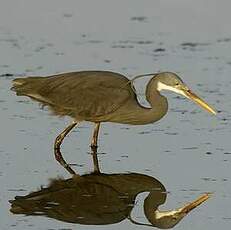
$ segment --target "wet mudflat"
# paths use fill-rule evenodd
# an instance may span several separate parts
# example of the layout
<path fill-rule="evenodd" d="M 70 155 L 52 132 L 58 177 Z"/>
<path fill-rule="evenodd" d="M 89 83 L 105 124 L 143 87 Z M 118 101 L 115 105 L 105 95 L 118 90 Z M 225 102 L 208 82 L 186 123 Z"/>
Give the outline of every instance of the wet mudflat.
<path fill-rule="evenodd" d="M 158 179 L 165 187 L 168 192 L 167 200 L 162 209 L 170 209 L 179 207 L 207 192 L 212 192 L 213 196 L 178 224 L 174 229 L 228 229 L 231 222 L 231 178 L 230 174 L 231 154 L 230 134 L 231 80 L 231 32 L 229 28 L 230 15 L 229 11 L 231 3 L 227 1 L 180 1 L 117 1 L 113 3 L 106 1 L 44 1 L 34 2 L 26 0 L 20 2 L 0 1 L 0 109 L 1 113 L 0 152 L 1 159 L 0 164 L 0 229 L 107 229 L 139 229 L 144 227 L 135 225 L 126 220 L 113 225 L 91 226 L 68 223 L 40 216 L 13 215 L 10 211 L 10 201 L 16 196 L 27 194 L 49 184 L 49 179 L 59 177 L 70 178 L 64 169 L 55 162 L 53 154 L 53 140 L 69 124 L 70 119 L 50 116 L 49 110 L 24 97 L 16 97 L 10 89 L 12 80 L 18 76 L 31 75 L 38 76 L 70 71 L 76 71 L 90 69 L 110 70 L 122 73 L 130 77 L 140 74 L 166 70 L 178 73 L 194 91 L 217 109 L 218 113 L 216 117 L 205 112 L 191 102 L 172 93 L 166 93 L 169 103 L 169 113 L 158 123 L 142 126 L 130 126 L 107 123 L 102 125 L 99 142 L 99 156 L 101 171 L 108 174 L 132 172 L 146 175 Z M 68 162 L 78 164 L 73 168 L 81 174 L 89 173 L 93 169 L 89 146 L 92 124 L 84 123 L 69 135 L 62 147 L 63 154 Z M 147 193 L 142 193 L 137 198 L 133 215 L 136 220 L 147 223 L 142 211 L 142 205 Z M 143 81 L 138 79 L 137 84 L 140 94 L 140 100 L 143 101 Z"/>

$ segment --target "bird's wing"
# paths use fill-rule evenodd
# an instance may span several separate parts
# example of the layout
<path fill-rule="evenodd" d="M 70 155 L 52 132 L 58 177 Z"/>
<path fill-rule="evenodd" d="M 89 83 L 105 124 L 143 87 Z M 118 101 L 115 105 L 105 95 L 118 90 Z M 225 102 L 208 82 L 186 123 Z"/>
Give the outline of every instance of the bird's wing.
<path fill-rule="evenodd" d="M 33 95 L 28 95 L 33 98 L 39 100 L 41 103 L 50 105 L 51 108 L 58 111 L 57 113 L 61 115 L 68 115 L 66 114 L 61 114 L 63 110 L 71 112 L 83 117 L 97 117 L 112 113 L 125 103 L 127 100 L 137 98 L 131 87 L 128 79 L 122 75 L 116 73 L 101 71 L 85 71 L 83 72 L 79 72 L 47 77 Z"/>

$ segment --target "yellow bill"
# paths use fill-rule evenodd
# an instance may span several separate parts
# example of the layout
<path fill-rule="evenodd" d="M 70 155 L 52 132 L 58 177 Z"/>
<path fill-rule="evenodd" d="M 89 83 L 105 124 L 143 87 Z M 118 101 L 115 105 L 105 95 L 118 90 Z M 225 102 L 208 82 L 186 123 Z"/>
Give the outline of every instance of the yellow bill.
<path fill-rule="evenodd" d="M 181 212 L 185 213 L 186 214 L 188 213 L 200 205 L 204 202 L 209 198 L 210 198 L 212 194 L 210 193 L 206 193 L 204 194 L 197 199 L 190 203 L 184 206 L 181 210 Z"/>
<path fill-rule="evenodd" d="M 209 105 L 204 101 L 200 98 L 194 93 L 190 90 L 186 90 L 185 93 L 187 97 L 188 97 L 203 108 L 209 112 L 215 115 L 216 115 L 217 112 Z"/>

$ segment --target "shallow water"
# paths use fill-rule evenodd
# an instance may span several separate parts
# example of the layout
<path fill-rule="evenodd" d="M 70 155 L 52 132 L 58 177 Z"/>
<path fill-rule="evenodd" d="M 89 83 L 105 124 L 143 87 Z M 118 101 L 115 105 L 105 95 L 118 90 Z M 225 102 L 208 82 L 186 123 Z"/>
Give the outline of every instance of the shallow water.
<path fill-rule="evenodd" d="M 107 123 L 102 126 L 99 142 L 99 155 L 101 170 L 106 173 L 115 173 L 134 172 L 148 175 L 161 181 L 169 192 L 167 201 L 162 208 L 169 209 L 174 208 L 194 199 L 205 192 L 213 192 L 213 196 L 178 224 L 174 229 L 228 229 L 231 222 L 231 178 L 230 174 L 231 152 L 230 136 L 231 78 L 231 32 L 229 28 L 231 2 L 224 0 L 218 2 L 214 0 L 192 1 L 175 0 L 157 1 L 105 1 L 53 1 L 1 1 L 0 14 L 0 98 L 1 123 L 0 162 L 0 229 L 97 229 L 139 229 L 144 227 L 134 225 L 126 220 L 114 225 L 98 226 L 87 226 L 67 223 L 43 217 L 16 215 L 9 212 L 10 206 L 8 201 L 19 195 L 24 195 L 36 190 L 42 185 L 47 185 L 50 178 L 69 177 L 65 170 L 54 161 L 52 146 L 55 137 L 69 123 L 71 119 L 54 117 L 45 109 L 40 108 L 38 104 L 24 97 L 17 97 L 9 89 L 13 78 L 24 75 L 44 75 L 77 70 L 95 69 L 116 71 L 131 77 L 139 74 L 166 70 L 178 73 L 193 90 L 219 111 L 216 117 L 205 112 L 191 102 L 171 93 L 165 93 L 169 101 L 169 113 L 158 123 L 137 127 Z M 63 153 L 68 162 L 77 163 L 75 170 L 84 175 L 93 169 L 89 147 L 92 124 L 83 123 L 79 128 L 75 129 L 65 141 L 62 147 Z M 136 216 L 142 222 L 147 222 L 142 213 L 142 201 L 146 194 L 138 196 Z M 142 80 L 136 82 L 142 96 Z"/>

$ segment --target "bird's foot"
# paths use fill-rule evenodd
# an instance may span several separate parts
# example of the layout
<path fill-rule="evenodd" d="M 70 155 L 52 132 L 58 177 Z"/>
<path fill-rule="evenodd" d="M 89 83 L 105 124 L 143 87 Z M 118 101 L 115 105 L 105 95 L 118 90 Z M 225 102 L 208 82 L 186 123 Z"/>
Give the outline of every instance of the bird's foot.
<path fill-rule="evenodd" d="M 93 153 L 91 154 L 97 154 L 97 152 L 98 146 L 96 145 L 91 145 L 91 149 Z"/>

